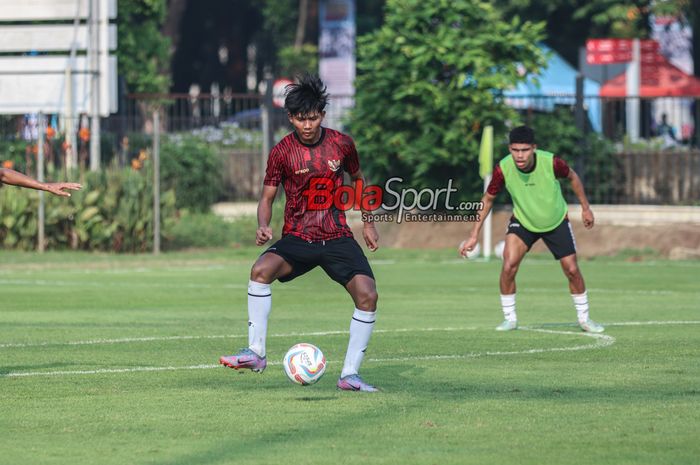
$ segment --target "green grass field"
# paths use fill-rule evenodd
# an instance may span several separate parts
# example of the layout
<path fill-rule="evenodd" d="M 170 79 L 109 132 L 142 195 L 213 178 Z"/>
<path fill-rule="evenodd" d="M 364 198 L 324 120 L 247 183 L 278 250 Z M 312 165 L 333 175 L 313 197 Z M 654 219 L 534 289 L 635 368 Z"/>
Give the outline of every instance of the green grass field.
<path fill-rule="evenodd" d="M 427 464 L 700 464 L 700 262 L 593 260 L 581 264 L 589 289 L 593 318 L 609 325 L 602 338 L 578 332 L 572 302 L 558 264 L 546 256 L 526 259 L 519 276 L 518 311 L 523 330 L 505 334 L 492 330 L 501 320 L 497 283 L 500 262 L 480 263 L 457 259 L 455 252 L 381 250 L 372 256 L 380 295 L 378 322 L 361 373 L 384 390 L 377 394 L 339 392 L 334 388 L 344 355 L 353 305 L 343 289 L 317 270 L 289 284 L 274 284 L 268 355 L 272 363 L 264 374 L 240 373 L 218 366 L 218 358 L 247 344 L 246 284 L 250 267 L 259 248 L 149 256 L 118 256 L 63 253 L 31 254 L 0 252 L 0 463 L 5 464 Z M 288 382 L 279 363 L 287 348 L 300 341 L 321 346 L 330 362 L 325 377 L 316 385 L 304 388 Z"/>

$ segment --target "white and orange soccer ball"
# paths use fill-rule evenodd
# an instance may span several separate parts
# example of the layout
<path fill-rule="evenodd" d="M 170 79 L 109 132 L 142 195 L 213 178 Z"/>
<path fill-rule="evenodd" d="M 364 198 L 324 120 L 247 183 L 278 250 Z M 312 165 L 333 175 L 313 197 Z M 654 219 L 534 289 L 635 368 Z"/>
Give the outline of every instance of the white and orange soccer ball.
<path fill-rule="evenodd" d="M 316 383 L 324 374 L 326 367 L 326 361 L 325 357 L 320 349 L 314 345 L 307 343 L 299 343 L 290 348 L 284 357 L 283 364 L 285 372 L 289 379 L 295 383 L 302 385 L 310 385 Z"/>

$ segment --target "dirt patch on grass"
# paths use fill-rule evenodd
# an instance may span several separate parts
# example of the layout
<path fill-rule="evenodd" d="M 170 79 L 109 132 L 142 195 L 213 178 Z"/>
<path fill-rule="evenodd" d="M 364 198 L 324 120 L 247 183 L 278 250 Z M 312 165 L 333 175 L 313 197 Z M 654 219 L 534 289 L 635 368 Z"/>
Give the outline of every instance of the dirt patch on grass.
<path fill-rule="evenodd" d="M 627 252 L 632 260 L 636 256 L 655 254 L 665 257 L 673 256 L 672 250 L 677 248 L 700 250 L 700 226 L 689 224 L 657 225 L 649 226 L 622 226 L 606 224 L 599 224 L 587 231 L 578 217 L 570 217 L 580 257 L 609 256 Z M 434 249 L 454 247 L 456 249 L 462 240 L 466 239 L 474 226 L 470 223 L 442 222 L 444 223 L 377 223 L 382 246 L 400 248 L 421 248 Z M 511 213 L 507 211 L 494 212 L 492 241 L 494 245 L 503 239 Z M 533 248 L 533 252 L 548 252 L 542 241 L 538 241 Z M 360 224 L 355 224 L 353 229 L 359 241 L 362 237 Z"/>

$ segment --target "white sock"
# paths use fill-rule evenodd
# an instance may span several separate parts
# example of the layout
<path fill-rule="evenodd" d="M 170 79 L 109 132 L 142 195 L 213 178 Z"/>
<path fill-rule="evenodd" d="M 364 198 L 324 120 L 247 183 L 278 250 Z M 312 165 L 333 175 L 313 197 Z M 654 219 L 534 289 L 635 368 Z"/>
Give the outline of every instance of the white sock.
<path fill-rule="evenodd" d="M 341 378 L 350 375 L 358 373 L 361 364 L 372 333 L 376 317 L 375 312 L 368 312 L 356 308 L 353 315 L 350 325 L 350 337 L 343 368 L 341 374 Z"/>
<path fill-rule="evenodd" d="M 268 321 L 272 302 L 270 285 L 253 281 L 249 281 L 248 288 L 248 310 L 249 320 L 248 324 L 249 336 L 249 348 L 262 357 L 266 356 L 266 337 Z"/>
<path fill-rule="evenodd" d="M 511 322 L 516 322 L 517 320 L 515 301 L 515 294 L 506 294 L 508 295 L 501 294 L 500 297 L 501 298 L 502 310 L 504 315 L 504 319 Z"/>
<path fill-rule="evenodd" d="M 586 322 L 589 318 L 589 305 L 587 295 L 587 291 L 585 291 L 581 294 L 571 294 L 574 304 L 575 308 L 577 312 L 578 320 L 581 323 Z"/>

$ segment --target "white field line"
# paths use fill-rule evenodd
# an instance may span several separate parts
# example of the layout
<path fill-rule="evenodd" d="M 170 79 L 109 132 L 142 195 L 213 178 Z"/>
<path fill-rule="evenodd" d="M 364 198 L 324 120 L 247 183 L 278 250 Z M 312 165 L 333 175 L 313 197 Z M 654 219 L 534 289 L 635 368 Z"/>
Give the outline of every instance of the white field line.
<path fill-rule="evenodd" d="M 614 344 L 615 338 L 608 335 L 526 328 L 524 327 L 520 329 L 550 334 L 585 337 L 595 339 L 594 343 L 567 347 L 560 347 L 498 352 L 489 351 L 479 353 L 475 352 L 464 354 L 436 355 L 384 358 L 370 358 L 365 361 L 369 363 L 379 363 L 405 361 L 418 361 L 463 359 L 490 356 L 524 355 L 550 352 L 573 351 L 603 348 Z M 12 378 L 46 376 L 64 376 L 102 374 L 171 371 L 206 369 L 216 368 L 220 365 L 208 364 L 185 366 L 139 367 L 115 369 L 79 370 L 69 370 L 42 372 L 12 372 L 0 375 L 0 377 Z M 457 331 L 470 330 L 475 328 L 428 328 L 416 330 L 407 329 L 375 331 L 388 333 L 407 332 L 443 331 Z M 302 333 L 294 334 L 299 336 L 341 334 L 346 334 L 346 330 L 320 333 Z M 280 365 L 280 361 L 271 361 L 268 365 Z"/>
<path fill-rule="evenodd" d="M 119 288 L 126 287 L 131 288 L 135 287 L 144 288 L 166 288 L 219 289 L 247 289 L 248 285 L 235 283 L 215 285 L 209 284 L 187 283 L 170 284 L 166 283 L 136 282 L 108 282 L 64 281 L 43 279 L 39 280 L 21 279 L 0 279 L 0 285 L 20 285 L 33 286 L 66 287 Z"/>
<path fill-rule="evenodd" d="M 178 289 L 247 289 L 247 285 L 238 283 L 213 284 L 195 283 L 180 283 L 176 284 L 145 282 L 107 282 L 66 281 L 46 279 L 0 279 L 0 285 L 64 287 L 117 288 L 155 288 Z M 666 290 L 644 289 L 615 289 L 589 288 L 588 291 L 592 293 L 619 294 L 644 295 L 660 295 L 691 294 L 698 292 L 694 290 Z M 526 293 L 549 293 L 565 295 L 565 288 L 544 288 L 530 287 L 519 291 Z M 487 287 L 458 287 L 454 290 L 462 292 L 471 292 L 492 291 Z M 287 285 L 284 289 L 289 290 L 291 286 Z"/>
<path fill-rule="evenodd" d="M 497 351 L 475 352 L 463 354 L 433 355 L 386 358 L 370 358 L 365 361 L 371 363 L 464 359 L 488 356 L 503 356 L 520 355 L 600 349 L 613 345 L 617 340 L 611 335 L 566 331 L 560 331 L 536 328 L 521 327 L 521 330 L 537 332 L 548 334 L 584 337 L 594 339 L 592 343 L 574 346 L 533 349 L 518 351 Z M 207 369 L 217 368 L 221 365 L 209 364 L 187 366 L 139 367 L 115 369 L 82 370 L 39 372 L 12 372 L 0 375 L 0 377 L 12 378 L 46 376 L 64 376 L 102 374 L 171 371 Z M 607 326 L 681 325 L 700 324 L 700 321 L 691 320 L 659 321 L 606 323 Z M 382 330 L 376 330 L 377 333 L 418 332 L 435 331 L 458 331 L 473 330 L 478 328 L 470 327 L 466 328 L 437 328 Z M 306 336 L 319 336 L 326 335 L 347 334 L 347 331 L 330 331 L 326 332 L 276 334 L 269 337 Z M 74 341 L 73 345 L 95 343 L 129 342 L 134 339 L 143 340 L 164 340 L 155 338 L 133 338 L 129 339 L 87 341 Z M 218 337 L 244 337 L 243 336 L 180 336 L 180 338 L 196 339 Z M 269 365 L 280 365 L 279 361 L 270 361 Z"/>
<path fill-rule="evenodd" d="M 610 346 L 614 344 L 616 340 L 614 337 L 608 335 L 566 331 L 559 331 L 521 327 L 522 330 L 551 334 L 581 336 L 595 339 L 595 343 L 566 347 L 543 348 L 537 349 L 530 349 L 519 351 L 497 351 L 475 352 L 464 354 L 438 355 L 430 355 L 418 357 L 404 357 L 377 359 L 368 359 L 367 362 L 383 362 L 425 360 L 444 360 L 474 358 L 488 356 L 499 356 L 520 355 L 535 354 L 553 352 L 576 351 L 602 348 Z"/>
<path fill-rule="evenodd" d="M 52 346 L 71 346 L 143 342 L 187 340 L 210 339 L 245 338 L 249 336 L 242 334 L 230 334 L 228 335 L 192 335 L 170 336 L 137 337 L 133 338 L 100 339 L 58 342 L 15 343 L 0 344 L 0 348 L 22 348 Z M 457 331 L 465 331 L 479 329 L 476 327 L 446 327 L 448 328 L 392 329 L 383 330 L 381 329 L 374 330 L 373 333 L 394 333 L 417 332 L 446 331 L 450 332 Z M 298 332 L 271 334 L 267 337 L 296 337 L 319 336 L 342 335 L 348 334 L 348 330 L 338 330 L 334 331 L 308 332 Z"/>
<path fill-rule="evenodd" d="M 676 321 L 651 321 L 637 322 L 633 321 L 623 322 L 618 322 L 606 323 L 605 326 L 634 326 L 657 325 L 687 325 L 700 324 L 700 321 L 694 320 L 680 320 Z"/>

